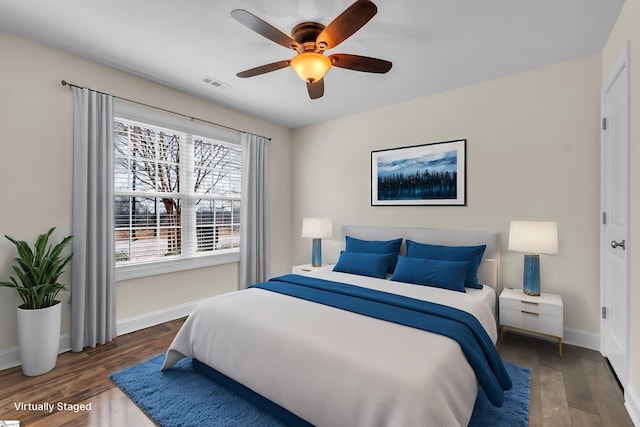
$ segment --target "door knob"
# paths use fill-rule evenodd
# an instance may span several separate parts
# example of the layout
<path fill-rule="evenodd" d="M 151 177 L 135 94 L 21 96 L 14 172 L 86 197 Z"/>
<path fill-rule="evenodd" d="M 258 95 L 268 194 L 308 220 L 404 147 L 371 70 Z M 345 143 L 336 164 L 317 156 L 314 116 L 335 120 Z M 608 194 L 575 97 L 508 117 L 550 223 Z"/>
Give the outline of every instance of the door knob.
<path fill-rule="evenodd" d="M 624 250 L 625 250 L 625 242 L 624 238 L 621 242 L 617 242 L 614 240 L 611 241 L 611 247 L 615 249 L 615 248 L 620 247 Z"/>

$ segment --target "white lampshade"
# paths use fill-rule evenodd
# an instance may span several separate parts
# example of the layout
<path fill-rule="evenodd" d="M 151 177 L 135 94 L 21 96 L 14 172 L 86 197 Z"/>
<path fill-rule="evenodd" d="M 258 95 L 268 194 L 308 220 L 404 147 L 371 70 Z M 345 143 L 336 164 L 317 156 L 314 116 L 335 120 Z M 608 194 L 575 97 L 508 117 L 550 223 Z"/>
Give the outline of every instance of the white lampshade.
<path fill-rule="evenodd" d="M 330 218 L 304 218 L 302 225 L 302 237 L 317 238 L 324 238 L 332 236 L 332 222 Z"/>
<path fill-rule="evenodd" d="M 511 221 L 510 228 L 508 249 L 512 251 L 522 252 L 536 254 L 558 254 L 558 240 L 557 223 L 548 221 Z"/>

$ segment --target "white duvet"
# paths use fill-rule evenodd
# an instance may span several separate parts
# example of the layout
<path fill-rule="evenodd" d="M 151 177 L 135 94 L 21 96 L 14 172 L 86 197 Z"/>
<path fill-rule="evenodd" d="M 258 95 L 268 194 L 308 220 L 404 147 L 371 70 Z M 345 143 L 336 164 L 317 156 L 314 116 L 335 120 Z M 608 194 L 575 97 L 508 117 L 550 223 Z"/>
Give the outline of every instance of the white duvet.
<path fill-rule="evenodd" d="M 315 425 L 332 427 L 375 426 L 427 427 L 466 426 L 470 420 L 478 388 L 476 377 L 457 343 L 450 338 L 260 289 L 248 289 L 217 296 L 198 305 L 176 336 L 168 352 L 162 369 L 167 369 L 184 357 L 195 358 L 248 387 Z M 477 296 L 434 288 L 327 271 L 310 273 L 315 277 L 362 286 L 444 304 L 464 310 L 476 316 L 495 344 L 497 336 L 495 321 L 489 306 Z"/>

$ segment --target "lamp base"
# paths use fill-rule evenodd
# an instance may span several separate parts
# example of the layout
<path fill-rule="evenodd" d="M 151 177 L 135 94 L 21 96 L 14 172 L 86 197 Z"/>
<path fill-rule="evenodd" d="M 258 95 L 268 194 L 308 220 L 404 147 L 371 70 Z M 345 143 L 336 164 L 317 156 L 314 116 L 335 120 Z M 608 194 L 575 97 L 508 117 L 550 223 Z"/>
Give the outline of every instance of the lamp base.
<path fill-rule="evenodd" d="M 525 254 L 524 257 L 523 289 L 524 293 L 531 296 L 539 296 L 541 292 L 540 291 L 540 259 L 538 254 Z"/>
<path fill-rule="evenodd" d="M 322 263 L 321 248 L 321 239 L 319 238 L 314 238 L 312 241 L 312 266 L 315 267 L 321 267 Z"/>

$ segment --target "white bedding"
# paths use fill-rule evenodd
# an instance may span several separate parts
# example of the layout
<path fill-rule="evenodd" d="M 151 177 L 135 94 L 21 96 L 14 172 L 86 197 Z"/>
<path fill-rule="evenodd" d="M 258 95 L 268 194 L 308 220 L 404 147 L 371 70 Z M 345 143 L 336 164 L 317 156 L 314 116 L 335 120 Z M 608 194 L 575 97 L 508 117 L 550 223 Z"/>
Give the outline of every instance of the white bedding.
<path fill-rule="evenodd" d="M 221 295 L 201 303 L 187 320 L 170 346 L 163 368 L 167 369 L 183 357 L 194 357 L 317 426 L 466 426 L 471 416 L 478 388 L 476 377 L 457 343 L 446 337 L 260 289 L 247 289 Z M 449 305 L 470 312 L 477 317 L 495 344 L 497 337 L 495 321 L 491 310 L 479 293 L 464 293 L 328 271 L 310 273 L 315 277 L 367 287 Z"/>
<path fill-rule="evenodd" d="M 485 285 L 481 289 L 465 288 L 467 293 L 475 298 L 478 298 L 485 302 L 490 308 L 495 318 L 496 297 L 496 293 L 494 289 L 490 287 Z"/>

